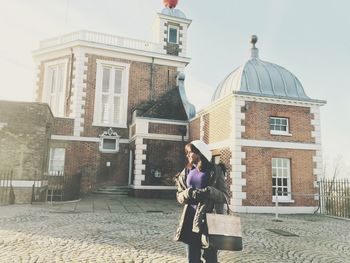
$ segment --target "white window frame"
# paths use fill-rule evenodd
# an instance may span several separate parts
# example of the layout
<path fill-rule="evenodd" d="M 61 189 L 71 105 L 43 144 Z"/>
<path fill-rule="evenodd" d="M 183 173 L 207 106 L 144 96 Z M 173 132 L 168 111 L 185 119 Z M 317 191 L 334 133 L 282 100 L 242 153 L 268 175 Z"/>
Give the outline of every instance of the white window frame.
<path fill-rule="evenodd" d="M 68 59 L 58 59 L 60 60 L 49 61 L 51 62 L 46 62 L 44 65 L 44 79 L 43 96 L 42 101 L 48 103 L 50 106 L 52 112 L 55 117 L 65 117 L 65 108 L 66 110 L 65 103 L 66 95 L 67 83 L 67 79 Z M 63 82 L 62 92 L 63 93 L 59 95 L 61 98 L 61 102 L 59 98 L 58 98 L 55 105 L 50 105 L 51 94 L 51 68 L 61 66 L 59 65 L 63 65 L 62 84 Z"/>
<path fill-rule="evenodd" d="M 168 25 L 168 33 L 167 40 L 168 38 L 168 43 L 177 44 L 179 44 L 179 30 L 180 30 L 178 26 L 172 25 Z M 176 42 L 171 42 L 170 39 L 170 29 L 176 29 Z"/>
<path fill-rule="evenodd" d="M 277 201 L 282 203 L 283 202 L 294 202 L 294 200 L 292 200 L 291 187 L 291 165 L 290 167 L 291 160 L 288 158 L 272 158 L 271 161 L 271 167 L 272 197 L 272 201 L 275 202 Z M 275 197 L 277 196 L 273 194 L 273 188 L 276 188 L 276 191 L 278 191 L 278 188 L 283 188 L 287 191 L 287 195 L 278 195 L 278 197 Z M 278 179 L 281 179 L 282 183 L 281 187 L 279 187 L 278 183 Z M 287 179 L 287 184 L 285 187 L 283 184 L 283 179 Z M 273 184 L 273 178 L 276 178 L 276 185 Z M 274 172 L 275 169 L 276 175 L 275 177 L 273 176 Z M 283 165 L 279 165 L 280 162 Z M 274 165 L 274 160 L 275 162 L 276 165 Z M 286 166 L 283 164 L 286 163 Z"/>
<path fill-rule="evenodd" d="M 273 135 L 280 135 L 291 136 L 293 135 L 289 133 L 289 119 L 285 117 L 282 117 L 270 116 L 269 121 L 270 134 Z M 286 120 L 287 124 L 286 127 L 286 131 L 274 130 L 271 129 L 271 120 L 273 119 L 278 120 L 276 119 L 282 120 Z"/>
<path fill-rule="evenodd" d="M 129 78 L 129 74 L 130 64 L 122 63 L 113 61 L 101 60 L 96 60 L 97 67 L 96 70 L 96 89 L 95 94 L 94 113 L 93 126 L 111 127 L 122 128 L 127 128 L 127 112 L 128 100 Z M 110 121 L 107 123 L 103 123 L 101 120 L 101 114 L 102 94 L 103 68 L 106 67 L 111 68 L 114 73 L 116 69 L 122 71 L 122 78 L 120 99 L 121 106 L 120 111 L 120 119 L 118 123 L 113 123 L 113 117 L 109 117 Z M 110 77 L 110 87 L 114 87 L 114 78 L 115 77 Z M 110 105 L 114 105 L 111 102 Z M 115 75 L 112 73 L 111 76 Z M 111 100 L 113 99 L 109 98 Z"/>
<path fill-rule="evenodd" d="M 119 147 L 120 141 L 119 143 L 120 136 L 111 128 L 109 128 L 108 131 L 103 132 L 100 136 L 99 150 L 104 153 L 115 153 L 119 152 Z M 104 146 L 104 139 L 115 140 L 115 148 L 113 149 L 105 149 Z"/>
<path fill-rule="evenodd" d="M 50 175 L 64 175 L 65 161 L 65 148 L 61 148 L 57 147 L 58 148 L 50 148 L 49 156 L 49 160 L 48 173 Z M 54 152 L 58 150 L 63 150 L 63 160 L 58 160 L 62 162 L 62 166 L 60 170 L 52 170 L 52 162 L 55 161 L 59 161 L 57 160 L 53 160 Z"/>

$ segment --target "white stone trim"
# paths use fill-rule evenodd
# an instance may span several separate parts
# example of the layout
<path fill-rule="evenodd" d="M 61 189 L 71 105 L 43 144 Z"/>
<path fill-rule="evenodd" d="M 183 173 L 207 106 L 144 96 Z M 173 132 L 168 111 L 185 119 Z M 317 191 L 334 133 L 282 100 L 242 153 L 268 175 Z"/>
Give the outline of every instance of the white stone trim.
<path fill-rule="evenodd" d="M 243 99 L 246 101 L 250 101 L 266 103 L 273 104 L 289 105 L 294 106 L 308 107 L 315 106 L 320 106 L 324 105 L 327 101 L 307 101 L 297 100 L 278 98 L 273 98 L 269 97 L 257 96 L 242 94 L 233 94 L 234 97 L 238 97 Z"/>
<path fill-rule="evenodd" d="M 245 118 L 245 113 L 240 110 L 247 103 L 241 98 L 233 98 L 230 112 L 231 116 L 230 121 L 231 119 L 230 127 L 231 131 L 230 138 L 230 143 L 226 144 L 230 147 L 231 155 L 230 163 L 231 167 L 231 172 L 229 176 L 232 178 L 232 183 L 230 187 L 231 195 L 232 193 L 231 203 L 239 206 L 242 205 L 242 200 L 246 198 L 246 192 L 243 192 L 242 187 L 246 185 L 246 179 L 242 178 L 244 172 L 246 172 L 246 166 L 242 165 L 242 161 L 246 158 L 246 154 L 242 151 L 242 147 L 239 145 L 237 145 L 237 141 L 242 138 L 242 134 L 245 130 L 245 126 L 242 125 L 242 122 Z"/>
<path fill-rule="evenodd" d="M 274 141 L 258 140 L 240 139 L 236 141 L 237 145 L 242 146 L 258 147 L 271 148 L 293 149 L 302 150 L 318 150 L 322 149 L 320 144 L 310 143 L 306 143 L 286 142 Z"/>
<path fill-rule="evenodd" d="M 188 121 L 183 121 L 167 119 L 162 119 L 146 117 L 136 117 L 136 122 L 137 120 L 141 120 L 148 121 L 150 123 L 155 123 L 166 124 L 183 125 L 188 125 Z"/>
<path fill-rule="evenodd" d="M 72 102 L 73 100 L 71 115 L 70 117 L 74 118 L 74 125 L 73 132 L 74 136 L 79 136 L 84 130 L 84 119 L 82 116 L 85 112 L 84 108 L 85 104 L 86 92 L 83 90 L 86 89 L 86 82 L 85 84 L 87 78 L 86 74 L 87 70 L 87 66 L 84 64 L 87 64 L 88 60 L 84 51 L 80 48 L 76 48 L 74 51 L 75 60 L 74 63 L 73 75 L 74 77 L 72 81 Z"/>
<path fill-rule="evenodd" d="M 142 137 L 149 139 L 163 140 L 172 141 L 182 141 L 182 136 L 175 135 L 171 135 L 155 134 L 151 133 L 146 135 L 145 135 Z M 184 136 L 184 141 L 188 141 L 188 136 Z"/>
<path fill-rule="evenodd" d="M 33 88 L 33 95 L 34 101 L 38 101 L 37 102 L 41 101 L 39 97 L 39 93 L 40 85 L 39 87 L 40 78 L 41 70 L 40 72 L 41 66 L 40 68 L 41 62 L 42 61 L 35 61 L 34 79 Z M 44 74 L 44 73 L 45 72 L 41 73 Z M 44 89 L 44 86 L 43 87 Z"/>
<path fill-rule="evenodd" d="M 179 56 L 186 57 L 187 51 L 187 35 L 188 25 L 186 24 L 182 24 L 183 29 L 181 31 L 180 29 L 180 34 L 182 34 L 182 38 L 180 40 L 182 43 L 182 45 L 180 45 L 181 53 L 180 51 Z"/>
<path fill-rule="evenodd" d="M 209 148 L 212 150 L 216 149 L 229 148 L 231 143 L 229 139 L 228 140 L 220 141 L 221 142 L 212 143 L 208 144 Z"/>
<path fill-rule="evenodd" d="M 139 50 L 106 45 L 102 44 L 88 42 L 82 41 L 75 41 L 58 46 L 50 48 L 37 50 L 33 52 L 33 56 L 41 60 L 50 59 L 53 57 L 57 57 L 57 55 L 63 56 L 69 54 L 71 48 L 77 47 L 81 47 L 84 52 L 88 54 L 92 54 L 100 56 L 124 59 L 128 60 L 148 63 L 152 63 L 152 58 L 154 58 L 154 63 L 160 65 L 164 65 L 178 67 L 184 67 L 190 62 L 190 58 L 157 53 Z"/>
<path fill-rule="evenodd" d="M 183 24 L 188 24 L 188 25 L 193 21 L 191 20 L 186 18 L 182 18 L 173 16 L 169 16 L 165 14 L 157 13 L 159 14 L 157 14 L 159 18 L 165 20 L 165 21 L 169 21 L 178 23 L 182 24 L 185 23 Z"/>
<path fill-rule="evenodd" d="M 321 144 L 321 130 L 320 111 L 320 107 L 318 106 L 312 106 L 310 109 L 310 113 L 313 114 L 313 119 L 311 119 L 311 125 L 315 128 L 311 132 L 311 136 L 315 139 L 315 143 L 322 145 Z M 317 182 L 323 177 L 323 167 L 322 152 L 321 148 L 319 149 L 318 149 L 313 157 L 314 169 L 313 168 L 314 180 L 314 187 L 317 188 L 318 186 Z"/>
<path fill-rule="evenodd" d="M 200 117 L 200 140 L 202 140 L 203 142 L 205 133 L 204 130 L 204 126 L 205 122 L 204 124 L 204 118 L 202 114 Z"/>
<path fill-rule="evenodd" d="M 71 141 L 80 141 L 91 142 L 95 142 L 99 143 L 100 142 L 100 138 L 96 137 L 86 137 L 74 136 L 56 135 L 51 135 L 51 139 L 54 140 Z M 129 140 L 127 139 L 121 139 L 120 138 L 119 143 L 129 143 Z"/>
<path fill-rule="evenodd" d="M 131 188 L 136 189 L 153 190 L 176 190 L 176 187 L 174 186 L 155 186 L 139 185 L 130 185 Z"/>
<path fill-rule="evenodd" d="M 169 43 L 174 44 L 179 44 L 179 40 L 180 30 L 179 26 L 174 25 L 172 24 L 168 24 L 167 29 L 167 39 Z M 175 29 L 176 31 L 176 42 L 170 42 L 170 29 Z"/>
<path fill-rule="evenodd" d="M 235 212 L 244 213 L 276 213 L 276 207 L 274 206 L 248 206 L 230 205 L 231 209 Z M 299 206 L 287 206 L 289 207 L 283 206 L 279 206 L 278 209 L 278 213 L 281 214 L 310 214 L 315 212 L 318 208 L 317 206 L 311 206 L 307 207 Z"/>
<path fill-rule="evenodd" d="M 135 141 L 135 159 L 134 180 L 133 185 L 137 186 L 141 186 L 143 180 L 144 182 L 145 178 L 145 171 L 146 167 L 142 163 L 143 160 L 146 160 L 146 156 L 147 155 L 143 154 L 143 150 L 147 150 L 147 145 L 143 143 L 143 138 L 138 137 Z"/>
<path fill-rule="evenodd" d="M 7 183 L 9 183 L 9 187 L 10 186 L 18 188 L 32 188 L 33 184 L 36 187 L 42 187 L 47 185 L 48 181 L 46 180 L 36 181 L 38 180 L 14 180 L 10 181 L 0 180 L 0 186 L 3 186 Z"/>

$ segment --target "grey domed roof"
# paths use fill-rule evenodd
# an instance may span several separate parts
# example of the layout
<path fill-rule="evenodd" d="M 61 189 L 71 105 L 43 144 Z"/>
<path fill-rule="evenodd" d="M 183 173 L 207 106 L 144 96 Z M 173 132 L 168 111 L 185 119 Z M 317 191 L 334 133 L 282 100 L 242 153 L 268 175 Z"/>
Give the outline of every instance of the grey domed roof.
<path fill-rule="evenodd" d="M 162 14 L 175 17 L 186 19 L 186 17 L 184 13 L 180 10 L 178 9 L 165 7 L 162 11 L 161 14 Z"/>
<path fill-rule="evenodd" d="M 233 71 L 219 84 L 212 97 L 212 102 L 213 102 L 235 92 L 239 92 L 256 96 L 273 97 L 302 100 L 311 100 L 305 93 L 302 85 L 295 75 L 286 69 L 276 64 L 275 64 L 261 60 L 258 55 L 258 49 L 254 46 L 257 41 L 257 37 L 253 35 L 252 39 L 251 58 L 244 64 Z"/>

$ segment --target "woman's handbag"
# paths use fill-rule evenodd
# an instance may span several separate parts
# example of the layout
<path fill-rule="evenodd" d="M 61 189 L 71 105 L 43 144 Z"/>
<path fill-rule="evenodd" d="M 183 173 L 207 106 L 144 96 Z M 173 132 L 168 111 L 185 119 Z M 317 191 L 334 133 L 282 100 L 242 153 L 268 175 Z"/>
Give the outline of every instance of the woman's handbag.
<path fill-rule="evenodd" d="M 208 230 L 208 234 L 207 238 L 209 248 L 220 250 L 240 251 L 243 249 L 242 238 L 240 217 L 232 215 L 230 215 L 230 211 L 227 199 L 226 198 L 227 210 L 227 215 L 211 213 L 207 213 L 206 218 Z"/>

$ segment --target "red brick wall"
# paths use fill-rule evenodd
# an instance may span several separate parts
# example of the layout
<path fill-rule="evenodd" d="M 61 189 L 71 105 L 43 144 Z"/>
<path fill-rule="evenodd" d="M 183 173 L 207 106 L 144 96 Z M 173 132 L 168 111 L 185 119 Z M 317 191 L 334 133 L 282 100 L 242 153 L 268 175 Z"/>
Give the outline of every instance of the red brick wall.
<path fill-rule="evenodd" d="M 102 133 L 107 128 L 99 127 L 92 127 L 94 107 L 96 80 L 96 60 L 98 59 L 110 61 L 115 61 L 130 64 L 129 81 L 128 108 L 128 124 L 131 122 L 132 110 L 137 105 L 150 99 L 151 95 L 150 87 L 151 83 L 151 63 L 146 63 L 114 58 L 99 56 L 91 54 L 88 54 L 87 88 L 86 95 L 84 121 L 84 131 L 81 136 L 96 136 Z M 177 71 L 176 67 L 154 65 L 153 78 L 154 87 L 152 93 L 153 99 L 157 99 L 176 85 L 176 77 Z M 123 138 L 128 138 L 128 129 L 116 129 L 119 135 Z"/>
<path fill-rule="evenodd" d="M 177 142 L 161 140 L 156 140 L 144 139 L 144 143 L 147 145 L 146 156 L 147 154 L 146 165 L 146 172 L 145 181 L 142 183 L 145 185 L 174 185 L 173 177 L 184 168 L 185 164 L 184 145 L 182 142 Z M 153 179 L 151 175 L 151 169 L 157 169 L 161 171 L 162 175 L 162 180 Z"/>
<path fill-rule="evenodd" d="M 284 141 L 295 142 L 310 143 L 314 142 L 314 138 L 311 137 L 311 132 L 313 129 L 311 122 L 312 115 L 310 112 L 310 108 L 294 106 L 263 103 L 255 102 L 247 102 L 248 109 L 245 113 L 245 132 L 242 133 L 242 137 L 248 139 L 265 140 Z M 271 116 L 288 118 L 291 136 L 271 135 L 270 132 L 270 118 Z"/>
<path fill-rule="evenodd" d="M 290 159 L 291 167 L 291 191 L 297 194 L 314 194 L 316 191 L 313 184 L 315 179 L 313 173 L 313 157 L 316 151 L 308 150 L 276 149 L 272 148 L 246 147 L 242 147 L 242 151 L 246 153 L 246 158 L 243 162 L 246 166 L 246 172 L 242 174 L 246 181 L 246 185 L 243 189 L 247 196 L 247 199 L 242 201 L 244 206 L 271 206 L 275 204 L 272 201 L 272 175 L 271 158 L 286 158 Z M 287 204 L 282 205 L 297 206 L 312 206 L 316 205 L 313 196 L 292 195 L 292 199 L 295 200 L 295 203 Z"/>
<path fill-rule="evenodd" d="M 54 125 L 52 133 L 54 135 L 66 135 L 68 136 L 73 135 L 74 125 L 74 119 L 62 118 L 57 118 L 57 116 L 54 120 Z"/>
<path fill-rule="evenodd" d="M 231 129 L 231 107 L 233 101 L 229 100 L 212 109 L 204 115 L 204 141 L 208 143 L 213 143 L 222 141 L 226 140 L 230 137 Z"/>
<path fill-rule="evenodd" d="M 149 125 L 149 129 L 148 132 L 151 133 L 159 134 L 174 135 L 181 135 L 180 129 L 184 129 L 186 132 L 186 126 L 184 125 L 167 124 L 157 123 L 151 123 L 150 121 Z"/>
<path fill-rule="evenodd" d="M 51 141 L 51 147 L 57 148 L 57 147 L 66 149 L 65 162 L 65 174 L 72 176 L 82 172 L 82 180 L 81 185 L 83 193 L 89 191 L 95 188 L 99 185 L 107 184 L 112 185 L 127 185 L 128 181 L 129 152 L 128 145 L 124 144 L 120 144 L 120 149 L 118 153 L 101 153 L 99 150 L 99 144 L 95 142 L 62 141 Z M 110 167 L 106 167 L 106 162 L 110 162 Z"/>
<path fill-rule="evenodd" d="M 24 102 L 4 101 L 0 100 L 0 122 L 5 123 L 4 127 L 0 129 L 0 170 L 13 170 L 13 179 L 18 180 L 38 180 L 41 176 L 47 170 L 48 146 L 51 137 L 54 119 L 50 110 L 47 104 L 31 102 Z"/>
<path fill-rule="evenodd" d="M 191 121 L 189 125 L 189 141 L 191 141 L 195 140 L 200 139 L 200 118 L 196 118 Z"/>

